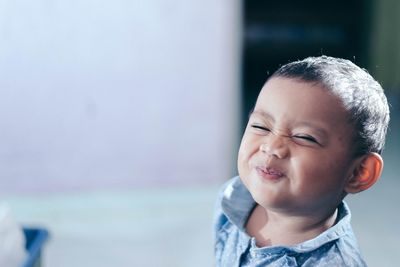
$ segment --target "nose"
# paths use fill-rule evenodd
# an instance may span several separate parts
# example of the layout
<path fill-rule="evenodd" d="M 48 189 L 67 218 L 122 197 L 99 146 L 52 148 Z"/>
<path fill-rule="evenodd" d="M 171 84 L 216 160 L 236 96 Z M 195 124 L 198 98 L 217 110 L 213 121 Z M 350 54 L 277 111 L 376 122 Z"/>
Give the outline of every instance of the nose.
<path fill-rule="evenodd" d="M 289 150 L 287 146 L 287 141 L 288 137 L 284 136 L 274 135 L 276 134 L 270 134 L 267 138 L 264 143 L 261 144 L 259 150 L 263 153 L 264 153 L 269 156 L 273 156 L 280 159 L 286 158 L 288 156 Z"/>

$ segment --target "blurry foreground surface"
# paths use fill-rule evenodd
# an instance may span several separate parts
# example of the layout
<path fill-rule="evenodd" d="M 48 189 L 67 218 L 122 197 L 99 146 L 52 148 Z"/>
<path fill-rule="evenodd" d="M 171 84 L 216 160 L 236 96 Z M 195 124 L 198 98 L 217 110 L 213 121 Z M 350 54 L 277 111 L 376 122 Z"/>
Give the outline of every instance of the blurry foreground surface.
<path fill-rule="evenodd" d="M 213 204 L 217 191 L 217 187 L 201 188 L 182 188 L 116 192 L 100 192 L 59 196 L 31 197 L 10 199 L 10 203 L 15 211 L 17 219 L 21 222 L 29 222 L 29 225 L 45 225 L 51 233 L 51 239 L 44 248 L 44 266 L 71 266 L 80 267 L 95 266 L 99 267 L 120 266 L 169 266 L 173 267 L 186 266 L 213 266 L 212 221 Z"/>

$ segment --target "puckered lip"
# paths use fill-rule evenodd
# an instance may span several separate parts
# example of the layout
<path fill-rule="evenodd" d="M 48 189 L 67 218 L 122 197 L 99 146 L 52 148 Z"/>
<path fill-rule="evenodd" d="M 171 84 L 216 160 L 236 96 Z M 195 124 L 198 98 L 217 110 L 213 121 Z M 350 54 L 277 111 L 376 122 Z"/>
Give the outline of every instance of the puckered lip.
<path fill-rule="evenodd" d="M 285 176 L 285 173 L 280 169 L 276 167 L 272 166 L 268 166 L 258 165 L 259 166 L 255 166 L 255 169 L 259 175 L 260 175 L 264 178 L 266 178 L 269 180 L 276 180 L 281 178 Z"/>

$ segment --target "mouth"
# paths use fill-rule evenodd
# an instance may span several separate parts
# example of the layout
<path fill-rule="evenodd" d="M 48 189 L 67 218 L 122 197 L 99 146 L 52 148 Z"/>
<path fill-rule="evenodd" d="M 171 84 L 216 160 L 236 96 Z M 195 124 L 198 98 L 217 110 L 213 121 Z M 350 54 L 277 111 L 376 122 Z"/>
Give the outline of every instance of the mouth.
<path fill-rule="evenodd" d="M 264 167 L 257 166 L 255 169 L 257 173 L 263 180 L 272 181 L 277 181 L 281 179 L 281 178 L 285 176 L 284 173 L 277 169 L 269 167 Z"/>

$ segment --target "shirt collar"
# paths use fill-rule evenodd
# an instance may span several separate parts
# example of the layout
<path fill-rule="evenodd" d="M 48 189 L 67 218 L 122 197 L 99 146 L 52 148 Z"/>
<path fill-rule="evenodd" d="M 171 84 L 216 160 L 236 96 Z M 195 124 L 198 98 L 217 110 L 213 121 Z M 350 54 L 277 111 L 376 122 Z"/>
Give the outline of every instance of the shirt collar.
<path fill-rule="evenodd" d="M 238 176 L 233 178 L 232 182 L 228 184 L 224 191 L 221 205 L 224 213 L 229 219 L 232 223 L 236 225 L 240 230 L 245 231 L 244 227 L 246 223 L 247 219 L 255 205 L 256 204 L 250 193 L 244 185 Z"/>
<path fill-rule="evenodd" d="M 239 177 L 237 175 L 224 190 L 221 206 L 224 213 L 234 225 L 238 227 L 242 232 L 246 233 L 245 225 L 249 216 L 256 204 L 250 193 L 244 185 Z M 351 215 L 348 205 L 343 201 L 338 207 L 338 219 L 336 224 L 319 235 L 312 239 L 296 245 L 288 247 L 292 250 L 299 252 L 306 252 L 314 249 L 324 244 L 332 241 L 352 232 L 350 223 Z"/>

